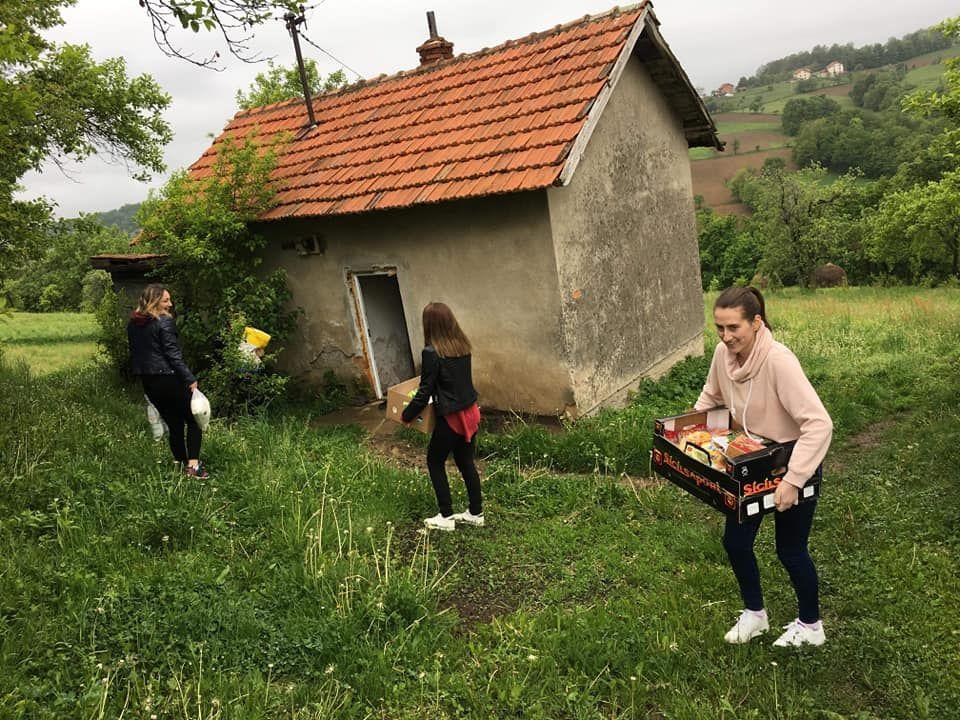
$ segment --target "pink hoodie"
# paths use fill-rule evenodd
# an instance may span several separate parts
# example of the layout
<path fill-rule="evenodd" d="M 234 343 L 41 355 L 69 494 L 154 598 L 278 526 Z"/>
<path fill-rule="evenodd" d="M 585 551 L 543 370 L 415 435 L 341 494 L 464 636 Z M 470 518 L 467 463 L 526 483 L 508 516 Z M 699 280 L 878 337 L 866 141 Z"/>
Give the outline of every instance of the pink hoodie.
<path fill-rule="evenodd" d="M 695 405 L 697 411 L 725 405 L 748 434 L 752 433 L 780 442 L 797 441 L 789 461 L 785 481 L 801 488 L 813 474 L 826 455 L 831 440 L 833 424 L 816 392 L 805 375 L 795 355 L 784 345 L 774 341 L 771 331 L 764 324 L 758 333 L 751 353 L 743 365 L 739 365 L 734 354 L 722 342 L 717 345 L 704 388 Z"/>

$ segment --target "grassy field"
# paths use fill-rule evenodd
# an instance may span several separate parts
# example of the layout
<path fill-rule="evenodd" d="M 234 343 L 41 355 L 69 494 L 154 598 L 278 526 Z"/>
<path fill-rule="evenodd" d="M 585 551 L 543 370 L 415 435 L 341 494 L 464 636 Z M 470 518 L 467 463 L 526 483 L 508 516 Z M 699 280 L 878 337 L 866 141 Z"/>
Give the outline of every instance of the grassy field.
<path fill-rule="evenodd" d="M 93 358 L 97 351 L 96 340 L 96 322 L 93 315 L 80 313 L 18 313 L 7 316 L 0 316 L 0 341 L 9 362 L 25 362 L 35 374 L 41 375 L 61 369 L 66 366 L 82 364 Z"/>
<path fill-rule="evenodd" d="M 911 719 L 952 717 L 960 701 L 960 579 L 956 571 L 960 512 L 955 469 L 960 461 L 960 292 L 901 288 L 776 293 L 768 301 L 776 337 L 794 348 L 837 424 L 812 545 L 821 576 L 827 645 L 817 651 L 777 652 L 769 636 L 746 647 L 728 647 L 721 638 L 741 606 L 720 543 L 721 516 L 670 485 L 645 479 L 652 418 L 690 405 L 705 375 L 707 358 L 689 359 L 658 383 L 645 383 L 631 405 L 553 432 L 520 421 L 482 439 L 487 527 L 429 536 L 419 533 L 419 519 L 435 511 L 432 491 L 423 472 L 372 452 L 357 428 L 314 428 L 309 406 L 229 423 L 215 420 L 203 447 L 214 478 L 201 484 L 172 473 L 165 448 L 149 440 L 137 389 L 125 387 L 92 362 L 37 376 L 23 366 L 0 365 L 0 448 L 4 469 L 0 512 L 0 717 L 23 718 L 631 718 Z M 793 595 L 774 554 L 769 526 L 757 544 L 773 622 L 786 623 L 795 616 Z M 10 333 L 31 320 L 17 317 Z"/>

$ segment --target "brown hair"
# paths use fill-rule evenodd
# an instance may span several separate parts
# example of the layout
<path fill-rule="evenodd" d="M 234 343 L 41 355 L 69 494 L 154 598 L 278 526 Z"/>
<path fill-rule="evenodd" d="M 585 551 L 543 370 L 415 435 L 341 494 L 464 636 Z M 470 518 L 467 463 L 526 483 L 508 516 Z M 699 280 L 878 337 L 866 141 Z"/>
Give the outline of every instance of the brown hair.
<path fill-rule="evenodd" d="M 765 301 L 760 291 L 752 286 L 746 287 L 730 287 L 723 291 L 717 298 L 714 304 L 714 309 L 721 308 L 740 308 L 744 318 L 752 321 L 755 316 L 759 315 L 766 326 L 772 331 L 773 329 L 765 313 Z"/>
<path fill-rule="evenodd" d="M 459 325 L 452 311 L 446 304 L 438 302 L 430 302 L 424 308 L 422 317 L 425 345 L 432 346 L 441 357 L 458 357 L 471 354 L 471 344 Z"/>
<path fill-rule="evenodd" d="M 140 296 L 136 312 L 142 315 L 149 315 L 158 319 L 161 315 L 168 315 L 169 313 L 160 309 L 160 303 L 167 288 L 163 285 L 154 283 L 146 286 Z"/>

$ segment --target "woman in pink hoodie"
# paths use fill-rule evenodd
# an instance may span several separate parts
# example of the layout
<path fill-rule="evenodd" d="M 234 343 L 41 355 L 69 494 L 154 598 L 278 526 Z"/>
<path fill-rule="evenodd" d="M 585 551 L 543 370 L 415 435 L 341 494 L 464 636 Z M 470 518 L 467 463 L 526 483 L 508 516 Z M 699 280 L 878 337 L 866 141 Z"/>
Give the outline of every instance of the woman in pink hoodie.
<path fill-rule="evenodd" d="M 832 435 L 832 421 L 791 350 L 774 340 L 761 293 L 753 287 L 725 289 L 714 303 L 714 317 L 719 339 L 704 388 L 695 406 L 697 411 L 725 405 L 747 434 L 753 433 L 781 443 L 795 441 L 785 475 L 775 491 L 775 532 L 778 557 L 788 573 L 798 599 L 799 615 L 773 645 L 779 646 L 822 645 L 825 639 L 819 608 L 817 571 L 808 551 L 808 540 L 816 507 L 816 499 L 798 505 L 799 491 L 812 477 L 820 475 Z M 724 639 L 731 643 L 744 643 L 770 629 L 763 601 L 759 571 L 753 548 L 762 515 L 739 524 L 728 516 L 723 542 L 739 585 L 745 608 Z"/>

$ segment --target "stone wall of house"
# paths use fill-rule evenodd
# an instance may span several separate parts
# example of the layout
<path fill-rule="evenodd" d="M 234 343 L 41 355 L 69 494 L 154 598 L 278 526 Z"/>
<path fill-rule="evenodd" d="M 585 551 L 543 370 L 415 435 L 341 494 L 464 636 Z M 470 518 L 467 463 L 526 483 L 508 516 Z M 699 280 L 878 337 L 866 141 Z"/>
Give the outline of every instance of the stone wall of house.
<path fill-rule="evenodd" d="M 430 300 L 450 304 L 473 345 L 474 381 L 484 406 L 548 414 L 560 413 L 573 402 L 571 379 L 562 351 L 558 278 L 545 192 L 539 191 L 452 202 L 350 216 L 266 223 L 259 228 L 272 239 L 264 268 L 284 267 L 294 294 L 294 304 L 303 309 L 299 333 L 281 359 L 287 371 L 317 383 L 328 368 L 342 377 L 363 377 L 367 370 L 347 274 L 382 268 L 396 268 L 413 355 L 418 369 L 423 338 L 420 312 Z M 306 236 L 317 236 L 317 253 L 301 255 L 292 244 Z"/>
<path fill-rule="evenodd" d="M 687 146 L 680 123 L 640 61 L 633 57 L 629 62 L 602 115 L 569 186 L 548 189 L 549 208 L 560 282 L 564 351 L 573 376 L 574 393 L 580 414 L 592 412 L 600 405 L 620 403 L 643 376 L 657 376 L 683 357 L 702 353 L 703 308 L 695 220 Z"/>

